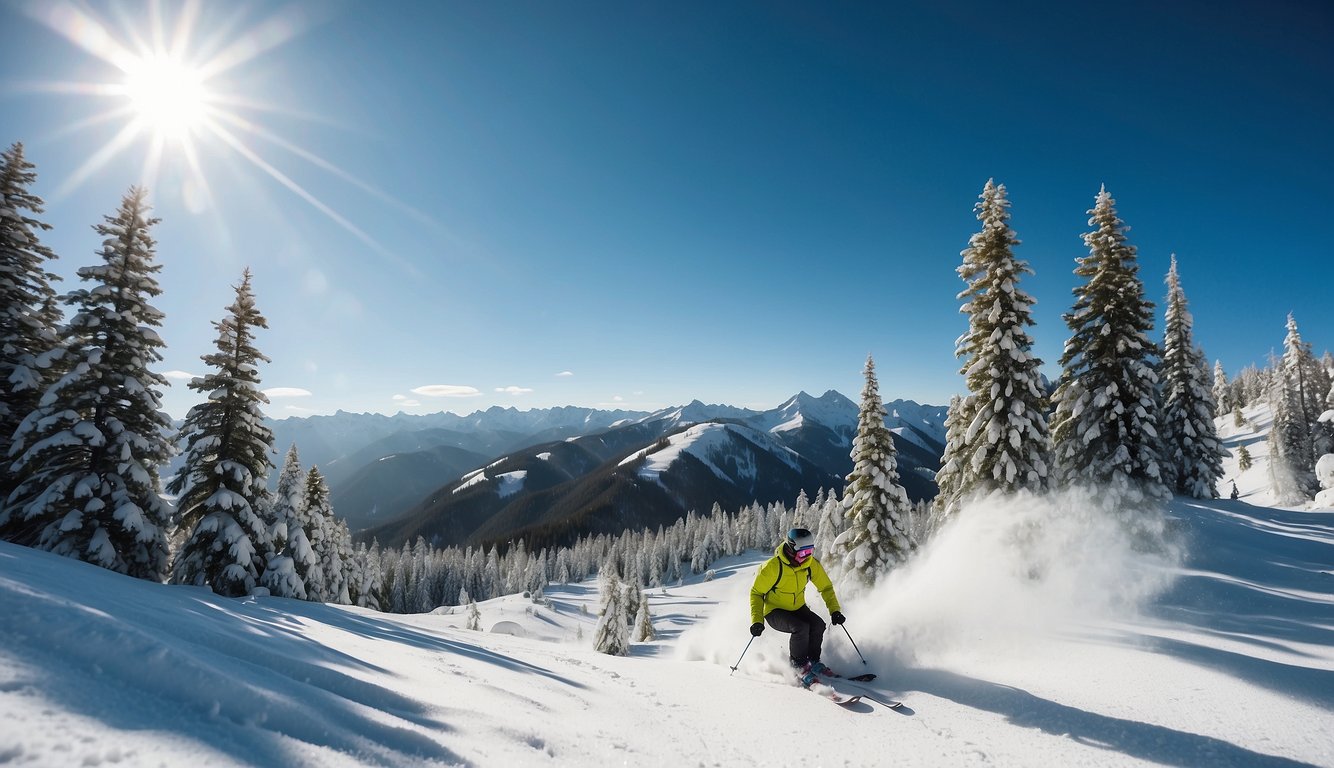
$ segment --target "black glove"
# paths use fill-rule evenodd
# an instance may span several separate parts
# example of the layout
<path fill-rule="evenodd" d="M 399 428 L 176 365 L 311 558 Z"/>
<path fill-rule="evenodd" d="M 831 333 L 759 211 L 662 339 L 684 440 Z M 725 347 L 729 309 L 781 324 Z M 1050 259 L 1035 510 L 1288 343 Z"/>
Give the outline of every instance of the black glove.
<path fill-rule="evenodd" d="M 833 611 L 831 614 L 831 622 L 835 625 L 841 625 L 846 621 L 845 616 L 841 612 L 837 611 Z"/>
<path fill-rule="evenodd" d="M 750 632 L 753 637 L 759 637 L 764 630 L 764 624 L 761 622 L 755 622 L 750 627 Z"/>

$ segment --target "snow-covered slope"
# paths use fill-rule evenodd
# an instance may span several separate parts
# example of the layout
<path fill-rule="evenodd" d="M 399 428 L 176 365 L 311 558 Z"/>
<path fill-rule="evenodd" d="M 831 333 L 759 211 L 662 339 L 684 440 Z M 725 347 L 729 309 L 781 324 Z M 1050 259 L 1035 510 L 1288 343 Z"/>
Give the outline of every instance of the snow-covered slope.
<path fill-rule="evenodd" d="M 743 426 L 713 422 L 696 425 L 665 439 L 665 446 L 660 449 L 653 447 L 626 457 L 620 464 L 624 465 L 645 459 L 637 474 L 645 479 L 656 481 L 685 455 L 693 456 L 723 481 L 734 482 L 738 480 L 754 482 L 757 477 L 754 446 L 785 463 L 795 472 L 801 472 L 800 456 L 765 433 Z"/>
<path fill-rule="evenodd" d="M 1334 766 L 1334 511 L 1285 510 L 1247 504 L 1265 493 L 1243 473 L 1241 501 L 1174 501 L 1170 517 L 1176 549 L 1153 556 L 1141 552 L 1076 498 L 982 504 L 966 511 L 876 592 L 857 595 L 839 581 L 848 634 L 831 627 L 824 659 L 836 668 L 861 672 L 863 663 L 881 675 L 871 692 L 904 700 L 906 708 L 891 711 L 867 700 L 844 710 L 790 684 L 783 636 L 770 630 L 752 643 L 734 675 L 729 669 L 748 645 L 747 591 L 761 553 L 719 562 L 715 577 L 648 592 L 660 640 L 635 645 L 630 657 L 608 657 L 587 647 L 596 619 L 596 589 L 588 584 L 550 587 L 548 606 L 513 595 L 480 604 L 484 632 L 467 631 L 461 611 L 404 616 L 272 598 L 222 599 L 202 589 L 149 584 L 61 557 L 0 543 L 0 763 L 19 765 L 205 765 L 742 766 L 766 764 L 930 766 Z"/>
<path fill-rule="evenodd" d="M 797 429 L 812 421 L 837 432 L 845 432 L 850 435 L 855 432 L 858 418 L 858 405 L 834 390 L 830 390 L 817 399 L 802 391 L 776 408 L 758 415 L 751 423 L 758 428 L 773 432 L 785 432 Z"/>

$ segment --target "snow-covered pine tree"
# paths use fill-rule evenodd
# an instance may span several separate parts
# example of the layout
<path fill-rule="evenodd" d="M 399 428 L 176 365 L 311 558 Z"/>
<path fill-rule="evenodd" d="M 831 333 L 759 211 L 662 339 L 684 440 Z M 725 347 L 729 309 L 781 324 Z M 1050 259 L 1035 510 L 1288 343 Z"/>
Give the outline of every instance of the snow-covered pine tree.
<path fill-rule="evenodd" d="M 1213 380 L 1212 393 L 1214 398 L 1216 414 L 1222 414 L 1227 413 L 1233 410 L 1234 404 L 1231 394 L 1231 388 L 1220 360 L 1216 360 L 1213 372 Z"/>
<path fill-rule="evenodd" d="M 352 559 L 353 550 L 351 535 L 346 521 L 332 516 L 332 505 L 330 504 L 329 528 L 331 533 L 329 556 L 325 568 L 326 574 L 337 574 L 330 589 L 333 602 L 344 605 L 352 604 L 351 594 L 354 565 Z M 438 604 L 433 595 L 429 599 L 432 609 Z"/>
<path fill-rule="evenodd" d="M 942 463 L 946 482 L 939 505 L 948 515 L 971 496 L 998 491 L 1045 491 L 1051 462 L 1051 445 L 1046 417 L 1047 399 L 1039 371 L 1043 361 L 1034 356 L 1027 327 L 1033 325 L 1030 308 L 1035 301 L 1018 286 L 1023 275 L 1033 273 L 1026 262 L 1016 259 L 1012 249 L 1021 242 L 1009 227 L 1009 205 L 1005 187 L 989 179 L 974 210 L 983 228 L 971 237 L 958 272 L 968 287 L 956 297 L 964 301 L 960 311 L 969 316 L 969 330 L 956 341 L 956 356 L 964 359 L 962 370 L 969 393 L 950 414 L 956 423 Z"/>
<path fill-rule="evenodd" d="M 1308 406 L 1308 414 L 1311 419 L 1312 451 L 1316 462 L 1323 454 L 1334 452 L 1334 421 L 1320 418 L 1327 409 L 1329 393 L 1334 392 L 1334 372 L 1329 369 L 1325 361 L 1330 358 L 1330 353 L 1325 353 L 1325 360 L 1316 359 L 1308 343 L 1306 348 L 1307 379 L 1311 382 L 1307 398 Z"/>
<path fill-rule="evenodd" d="M 629 618 L 626 606 L 625 586 L 619 578 L 614 562 L 609 560 L 599 569 L 600 605 L 599 617 L 594 634 L 594 649 L 599 652 L 620 656 L 628 655 L 630 646 L 630 637 L 628 623 Z"/>
<path fill-rule="evenodd" d="M 79 278 L 90 287 L 75 289 L 62 298 L 73 314 L 62 333 L 61 346 L 50 354 L 68 372 L 47 387 L 37 408 L 26 416 L 13 436 L 11 455 L 16 484 L 7 502 L 14 511 L 9 520 L 21 542 L 141 578 L 160 581 L 168 568 L 167 530 L 171 510 L 161 497 L 158 470 L 173 454 L 170 419 L 160 406 L 160 387 L 168 386 L 165 378 L 147 368 L 161 360 L 162 341 L 155 329 L 161 326 L 162 314 L 148 302 L 160 292 L 150 229 L 158 220 L 149 217 L 143 189 L 131 188 L 116 213 L 94 228 L 104 239 L 99 255 L 104 263 L 78 269 Z"/>
<path fill-rule="evenodd" d="M 272 496 L 272 521 L 269 532 L 271 558 L 260 581 L 275 596 L 308 599 L 304 578 L 311 568 L 318 564 L 304 527 L 301 510 L 304 505 L 305 472 L 300 462 L 297 446 L 293 443 L 285 457 L 276 489 Z"/>
<path fill-rule="evenodd" d="M 905 529 L 905 520 L 910 508 L 910 502 L 899 480 L 897 469 L 897 452 L 885 422 L 886 412 L 879 394 L 873 358 L 869 355 L 864 369 L 865 383 L 862 393 L 858 427 L 851 453 L 855 467 L 847 477 L 843 499 L 845 507 L 846 529 L 834 542 L 829 562 L 838 570 L 869 586 L 908 556 L 911 544 Z"/>
<path fill-rule="evenodd" d="M 1161 431 L 1164 450 L 1163 475 L 1177 493 L 1196 498 L 1218 498 L 1217 482 L 1223 475 L 1222 462 L 1223 450 L 1215 429 L 1216 408 L 1203 354 L 1194 344 L 1191 317 L 1180 281 L 1176 257 L 1172 254 L 1166 281 L 1168 288 L 1161 370 L 1162 399 L 1163 403 Z"/>
<path fill-rule="evenodd" d="M 832 562 L 834 550 L 833 546 L 834 542 L 845 529 L 845 522 L 843 504 L 832 491 L 819 507 L 819 516 L 815 536 L 816 556 L 823 561 L 828 560 Z M 760 542 L 760 546 L 773 546 L 773 542 Z"/>
<path fill-rule="evenodd" d="M 217 330 L 216 351 L 200 357 L 213 370 L 189 383 L 189 388 L 205 395 L 207 400 L 191 408 L 179 433 L 186 446 L 186 460 L 168 485 L 168 490 L 179 495 L 176 514 L 179 528 L 189 532 L 181 550 L 176 554 L 172 578 L 175 583 L 209 587 L 218 594 L 231 597 L 248 595 L 268 567 L 263 556 L 271 549 L 269 523 L 259 514 L 272 464 L 273 434 L 263 422 L 261 406 L 269 401 L 259 388 L 257 363 L 270 361 L 254 345 L 255 330 L 268 327 L 255 305 L 248 268 L 235 288 L 235 301 L 226 308 L 228 314 L 214 325 Z M 281 588 L 292 588 L 290 579 Z"/>
<path fill-rule="evenodd" d="M 656 634 L 651 617 L 647 598 L 642 589 L 639 589 L 639 595 L 638 608 L 635 619 L 634 642 L 641 642 L 656 640 Z"/>
<path fill-rule="evenodd" d="M 317 467 L 313 465 L 307 473 L 302 511 L 303 527 L 307 534 L 315 563 L 303 576 L 309 600 L 320 602 L 336 602 L 338 595 L 336 577 L 326 570 L 330 560 L 329 553 L 332 543 L 331 517 L 332 513 L 328 487 Z"/>
<path fill-rule="evenodd" d="M 466 624 L 466 629 L 474 631 L 481 631 L 481 616 L 480 611 L 475 600 L 469 600 L 468 605 Z"/>
<path fill-rule="evenodd" d="M 502 595 L 503 582 L 500 573 L 499 557 L 494 544 L 487 553 L 482 572 L 482 599 L 491 599 Z"/>
<path fill-rule="evenodd" d="M 942 520 L 956 510 L 961 502 L 965 477 L 963 462 L 966 448 L 963 438 L 967 428 L 973 419 L 973 401 L 971 396 L 952 395 L 948 407 L 944 424 L 946 442 L 940 468 L 935 477 L 938 491 L 933 501 L 934 515 Z"/>
<path fill-rule="evenodd" d="M 819 521 L 810 514 L 810 504 L 804 489 L 800 489 L 794 507 L 794 517 L 795 525 L 801 527 L 810 529 L 816 526 Z"/>
<path fill-rule="evenodd" d="M 1314 469 L 1313 441 L 1311 435 L 1311 421 L 1305 406 L 1307 399 L 1305 390 L 1309 385 L 1309 371 L 1305 358 L 1308 354 L 1293 316 L 1289 313 L 1284 344 L 1284 354 L 1278 367 L 1275 385 L 1271 391 L 1273 410 L 1273 425 L 1269 437 L 1271 486 L 1278 502 L 1289 505 L 1303 503 L 1311 498 L 1317 490 Z"/>
<path fill-rule="evenodd" d="M 1104 187 L 1098 194 L 1088 223 L 1095 228 L 1083 236 L 1090 254 L 1079 259 L 1075 274 L 1087 281 L 1074 290 L 1076 300 L 1071 312 L 1063 316 L 1072 333 L 1061 357 L 1062 375 L 1054 396 L 1055 408 L 1052 431 L 1057 475 L 1062 486 L 1092 486 L 1111 509 L 1132 509 L 1144 503 L 1164 504 L 1171 495 L 1162 478 L 1154 343 L 1147 336 L 1152 327 L 1153 304 L 1145 299 L 1134 247 L 1127 242 L 1126 227 L 1116 214 L 1115 202 Z"/>
<path fill-rule="evenodd" d="M 10 524 L 13 509 L 6 502 L 14 488 L 16 476 L 9 471 L 11 439 L 25 417 L 38 408 L 41 396 L 57 378 L 48 355 L 57 345 L 60 313 L 52 283 L 60 278 L 47 270 L 48 263 L 58 257 L 39 240 L 39 233 L 52 228 L 35 217 L 43 212 L 43 201 L 30 190 L 36 179 L 33 165 L 25 159 L 22 143 L 16 143 L 0 155 L 0 537 L 24 544 L 35 544 L 32 528 Z"/>

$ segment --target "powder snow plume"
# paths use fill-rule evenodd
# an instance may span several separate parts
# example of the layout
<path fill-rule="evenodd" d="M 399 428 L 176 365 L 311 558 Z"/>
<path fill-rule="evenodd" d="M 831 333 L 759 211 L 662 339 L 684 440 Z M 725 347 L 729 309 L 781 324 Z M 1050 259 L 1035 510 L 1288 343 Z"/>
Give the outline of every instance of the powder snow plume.
<path fill-rule="evenodd" d="M 903 662 L 940 663 L 961 660 L 1031 657 L 1045 638 L 1078 636 L 1135 618 L 1143 607 L 1170 585 L 1182 555 L 1176 547 L 1162 544 L 1166 519 L 1157 511 L 1136 511 L 1130 524 L 1105 509 L 1108 495 L 1069 491 L 1038 496 L 1024 493 L 986 497 L 964 507 L 921 550 L 869 592 L 856 594 L 853 580 L 833 575 L 849 632 L 831 625 L 826 633 L 824 659 L 839 669 L 860 670 L 859 657 L 849 642 L 849 636 L 874 669 L 886 671 Z M 749 641 L 749 590 L 760 561 L 730 565 L 745 572 L 711 615 L 683 634 L 676 652 L 679 658 L 732 666 Z M 792 677 L 787 658 L 788 635 L 769 629 L 748 649 L 739 670 L 750 676 L 777 682 Z M 808 586 L 807 602 L 821 617 L 828 615 L 817 591 Z M 1156 541 L 1152 548 L 1136 542 Z"/>
<path fill-rule="evenodd" d="M 1073 635 L 1132 618 L 1170 583 L 1181 553 L 1172 545 L 1142 546 L 1146 534 L 1161 543 L 1166 521 L 1159 512 L 1137 512 L 1133 526 L 1100 508 L 1097 495 L 1073 491 L 1039 496 L 1025 494 L 988 496 L 964 507 L 925 547 L 867 594 L 844 599 L 850 625 L 857 627 L 854 637 L 865 655 L 935 662 L 957 657 L 992 658 L 998 655 L 1030 654 L 1045 637 Z"/>

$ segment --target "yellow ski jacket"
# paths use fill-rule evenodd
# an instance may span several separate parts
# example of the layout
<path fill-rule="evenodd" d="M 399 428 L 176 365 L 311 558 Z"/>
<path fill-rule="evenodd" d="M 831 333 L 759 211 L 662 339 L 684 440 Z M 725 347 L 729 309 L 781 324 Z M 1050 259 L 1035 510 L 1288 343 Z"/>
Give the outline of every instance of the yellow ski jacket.
<path fill-rule="evenodd" d="M 763 564 L 756 576 L 750 595 L 751 622 L 759 623 L 773 609 L 797 610 L 805 605 L 805 594 L 807 585 L 813 582 L 830 612 L 839 611 L 840 607 L 831 581 L 823 567 L 814 556 L 799 565 L 785 557 L 781 543 L 775 550 L 775 555 Z"/>

